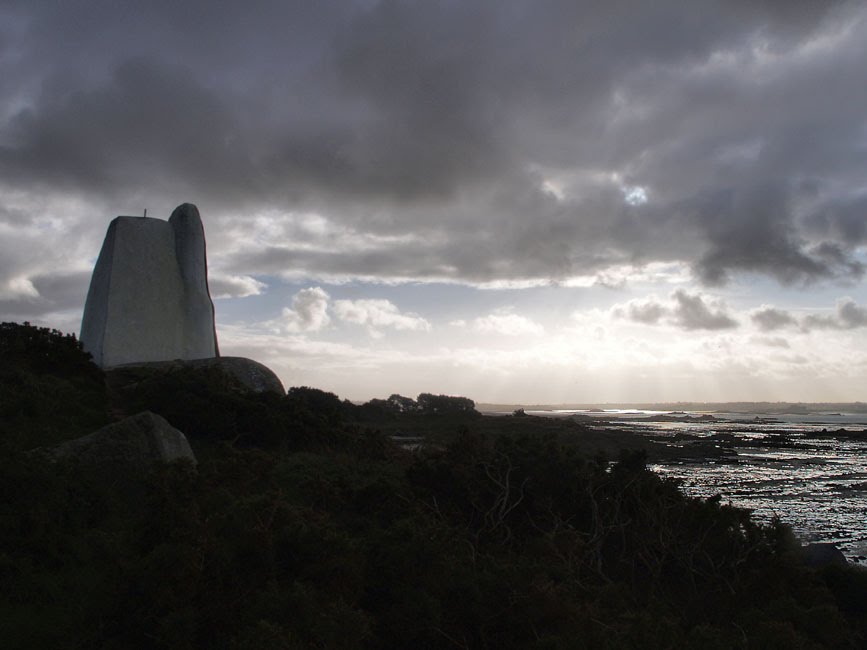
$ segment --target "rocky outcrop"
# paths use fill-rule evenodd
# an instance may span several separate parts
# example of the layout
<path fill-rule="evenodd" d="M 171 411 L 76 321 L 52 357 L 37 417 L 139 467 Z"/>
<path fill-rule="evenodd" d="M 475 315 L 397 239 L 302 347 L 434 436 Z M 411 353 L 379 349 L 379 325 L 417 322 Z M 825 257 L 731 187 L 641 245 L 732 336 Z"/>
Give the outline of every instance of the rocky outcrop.
<path fill-rule="evenodd" d="M 239 357 L 220 357 L 208 359 L 186 360 L 177 359 L 170 361 L 127 364 L 112 368 L 109 372 L 109 383 L 122 385 L 136 382 L 136 369 L 140 368 L 149 371 L 158 371 L 169 372 L 183 368 L 208 369 L 218 369 L 237 381 L 241 387 L 255 393 L 271 392 L 283 396 L 286 392 L 280 380 L 273 371 L 263 364 L 247 358 Z"/>
<path fill-rule="evenodd" d="M 105 467 L 145 471 L 157 464 L 184 459 L 196 464 L 196 458 L 184 434 L 173 427 L 162 417 L 151 412 L 145 411 L 104 427 L 91 434 L 52 447 L 38 450 L 52 460 L 70 459 L 79 464 L 90 467 Z"/>
<path fill-rule="evenodd" d="M 282 396 L 287 393 L 281 381 L 273 371 L 265 365 L 248 358 L 240 357 L 220 357 L 213 359 L 204 359 L 187 362 L 194 367 L 218 367 L 239 381 L 244 386 L 255 393 L 272 392 Z"/>
<path fill-rule="evenodd" d="M 846 558 L 842 551 L 833 543 L 810 543 L 803 547 L 802 552 L 802 558 L 805 564 L 809 566 L 818 568 L 826 566 L 846 566 L 847 562 Z"/>
<path fill-rule="evenodd" d="M 205 237 L 201 219 L 195 204 L 184 204 L 175 209 L 168 221 L 143 217 L 117 217 L 110 224 L 94 270 L 86 301 L 79 339 L 97 364 L 104 368 L 127 363 L 187 359 L 212 358 L 218 356 L 213 304 L 208 291 Z"/>

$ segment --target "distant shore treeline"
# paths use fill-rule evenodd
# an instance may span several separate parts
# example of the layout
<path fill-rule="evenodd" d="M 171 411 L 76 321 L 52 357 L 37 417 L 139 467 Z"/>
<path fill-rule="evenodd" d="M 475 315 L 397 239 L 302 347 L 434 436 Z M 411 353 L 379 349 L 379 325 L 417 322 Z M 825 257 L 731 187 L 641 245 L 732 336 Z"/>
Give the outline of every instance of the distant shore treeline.
<path fill-rule="evenodd" d="M 511 411 L 521 408 L 528 410 L 625 410 L 629 409 L 659 411 L 694 411 L 763 414 L 774 415 L 795 414 L 800 415 L 825 412 L 867 413 L 867 403 L 863 402 L 765 402 L 663 402 L 641 403 L 632 402 L 600 403 L 531 404 L 519 403 L 477 403 L 477 408 L 484 412 Z"/>

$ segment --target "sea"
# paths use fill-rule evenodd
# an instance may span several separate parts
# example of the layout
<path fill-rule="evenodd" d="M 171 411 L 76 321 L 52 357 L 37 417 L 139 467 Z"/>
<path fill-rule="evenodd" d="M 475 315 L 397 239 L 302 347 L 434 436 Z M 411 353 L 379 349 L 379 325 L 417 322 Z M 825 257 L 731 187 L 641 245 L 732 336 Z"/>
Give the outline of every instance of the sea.
<path fill-rule="evenodd" d="M 723 502 L 751 510 L 756 521 L 769 522 L 775 517 L 788 524 L 803 542 L 833 542 L 853 562 L 867 565 L 867 413 L 823 412 L 808 414 L 776 414 L 664 411 L 611 409 L 588 411 L 578 410 L 526 411 L 532 415 L 592 417 L 597 421 L 587 423 L 595 428 L 628 430 L 651 438 L 659 444 L 684 448 L 684 457 L 654 463 L 649 468 L 661 475 L 677 479 L 687 494 L 699 497 L 721 496 Z M 710 444 L 718 454 L 689 456 L 689 446 L 706 450 Z"/>

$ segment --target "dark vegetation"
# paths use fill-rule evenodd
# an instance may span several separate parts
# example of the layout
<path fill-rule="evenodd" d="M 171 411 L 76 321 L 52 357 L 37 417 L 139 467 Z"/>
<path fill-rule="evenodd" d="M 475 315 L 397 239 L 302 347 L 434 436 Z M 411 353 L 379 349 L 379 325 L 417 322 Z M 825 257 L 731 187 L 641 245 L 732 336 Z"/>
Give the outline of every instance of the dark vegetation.
<path fill-rule="evenodd" d="M 107 384 L 71 338 L 42 328 L 2 325 L 2 441 L 0 445 L 0 628 L 3 648 L 669 648 L 863 648 L 867 626 L 867 577 L 855 568 L 808 569 L 797 560 L 797 545 L 785 526 L 758 527 L 744 510 L 683 496 L 676 485 L 646 470 L 642 453 L 624 452 L 612 463 L 581 450 L 582 426 L 530 417 L 482 418 L 464 398 L 423 395 L 415 400 L 397 396 L 357 406 L 314 388 L 292 388 L 286 397 L 248 394 L 219 373 L 182 371 L 159 374 L 138 369 L 111 372 Z M 28 449 L 86 433 L 106 422 L 146 408 L 159 413 L 189 436 L 200 463 L 164 466 L 139 479 L 135 490 L 88 474 L 71 461 L 52 465 Z M 410 453 L 393 442 L 393 435 L 429 435 L 436 441 Z"/>
<path fill-rule="evenodd" d="M 103 373 L 81 352 L 79 344 L 75 338 L 57 331 L 12 323 L 1 323 L 0 328 L 0 439 L 4 444 L 19 448 L 25 448 L 45 445 L 87 434 L 106 423 L 107 398 Z"/>

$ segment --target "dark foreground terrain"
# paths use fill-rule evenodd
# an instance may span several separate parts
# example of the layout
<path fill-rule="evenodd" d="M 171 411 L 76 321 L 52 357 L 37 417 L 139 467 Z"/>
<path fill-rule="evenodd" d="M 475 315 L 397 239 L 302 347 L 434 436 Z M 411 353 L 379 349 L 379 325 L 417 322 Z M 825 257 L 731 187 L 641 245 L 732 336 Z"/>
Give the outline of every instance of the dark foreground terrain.
<path fill-rule="evenodd" d="M 248 393 L 219 372 L 185 369 L 104 373 L 91 364 L 72 337 L 24 325 L 2 324 L 0 331 L 0 633 L 3 648 L 823 648 L 864 648 L 867 629 L 867 577 L 862 569 L 837 565 L 809 568 L 786 525 L 759 526 L 744 512 L 711 499 L 685 498 L 676 484 L 647 471 L 641 440 L 626 433 L 595 432 L 574 421 L 521 416 L 481 417 L 468 399 L 423 395 L 414 400 L 397 396 L 357 406 L 312 388 L 292 388 L 286 396 Z M 95 468 L 71 457 L 54 463 L 34 449 L 70 440 L 145 409 L 157 413 L 186 434 L 199 461 L 154 465 L 146 471 L 115 463 Z"/>

